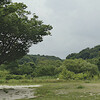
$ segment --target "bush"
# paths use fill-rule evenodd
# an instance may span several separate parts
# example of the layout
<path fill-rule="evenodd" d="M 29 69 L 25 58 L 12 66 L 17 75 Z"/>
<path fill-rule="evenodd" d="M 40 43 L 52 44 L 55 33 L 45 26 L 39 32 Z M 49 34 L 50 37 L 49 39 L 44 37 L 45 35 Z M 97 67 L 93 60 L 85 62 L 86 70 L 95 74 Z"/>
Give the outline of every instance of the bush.
<path fill-rule="evenodd" d="M 86 88 L 84 86 L 80 85 L 76 88 L 79 89 L 81 89 Z"/>
<path fill-rule="evenodd" d="M 90 76 L 86 73 L 78 73 L 80 74 L 76 74 L 75 79 L 80 80 L 88 79 L 89 77 Z"/>
<path fill-rule="evenodd" d="M 9 76 L 9 71 L 5 70 L 4 71 L 0 71 L 0 78 L 5 78 L 8 74 Z"/>
<path fill-rule="evenodd" d="M 75 77 L 75 76 L 74 72 L 69 71 L 65 69 L 63 69 L 63 71 L 59 74 L 59 78 L 64 79 L 74 79 Z"/>
<path fill-rule="evenodd" d="M 51 65 L 45 66 L 46 65 L 37 67 L 35 71 L 37 73 L 33 73 L 33 77 L 34 75 L 37 76 L 35 75 L 40 76 L 55 76 L 57 73 L 57 71 L 55 66 Z"/>
<path fill-rule="evenodd" d="M 63 65 L 62 66 L 67 69 L 67 70 L 75 73 L 76 74 L 81 73 L 85 73 L 89 72 L 91 76 L 98 75 L 98 73 L 99 71 L 97 66 L 86 61 L 82 59 L 66 59 L 63 63 Z"/>
<path fill-rule="evenodd" d="M 92 74 L 88 72 L 84 73 L 80 73 L 76 74 L 73 72 L 69 71 L 64 68 L 63 68 L 62 72 L 59 74 L 59 78 L 62 79 L 68 79 L 81 80 L 89 79 L 94 78 L 90 75 Z"/>
<path fill-rule="evenodd" d="M 94 80 L 98 80 L 99 78 L 98 74 L 97 76 L 96 74 L 93 78 Z"/>
<path fill-rule="evenodd" d="M 7 75 L 6 78 L 6 80 L 14 79 L 19 80 L 20 79 L 24 79 L 24 76 L 20 75 Z"/>

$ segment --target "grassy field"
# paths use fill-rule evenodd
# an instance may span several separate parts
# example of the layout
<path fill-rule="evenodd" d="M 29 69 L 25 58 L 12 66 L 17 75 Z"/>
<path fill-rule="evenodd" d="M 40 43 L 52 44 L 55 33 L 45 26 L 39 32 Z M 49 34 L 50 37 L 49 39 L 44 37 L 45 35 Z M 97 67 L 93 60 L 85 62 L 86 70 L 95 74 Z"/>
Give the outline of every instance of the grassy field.
<path fill-rule="evenodd" d="M 19 99 L 22 100 L 100 100 L 100 81 L 96 82 L 98 81 L 94 82 L 96 81 L 66 81 L 60 82 L 61 81 L 57 82 L 51 82 L 41 83 L 42 87 L 40 87 L 36 88 L 35 93 L 35 95 L 38 97 L 31 99 Z"/>
<path fill-rule="evenodd" d="M 37 84 L 35 85 L 39 84 L 52 83 L 66 82 L 66 80 L 57 80 L 53 78 L 54 79 L 41 77 L 40 78 L 38 77 L 39 78 L 29 79 L 24 79 L 18 80 L 14 79 L 8 80 L 0 79 L 0 85 L 34 85 Z"/>

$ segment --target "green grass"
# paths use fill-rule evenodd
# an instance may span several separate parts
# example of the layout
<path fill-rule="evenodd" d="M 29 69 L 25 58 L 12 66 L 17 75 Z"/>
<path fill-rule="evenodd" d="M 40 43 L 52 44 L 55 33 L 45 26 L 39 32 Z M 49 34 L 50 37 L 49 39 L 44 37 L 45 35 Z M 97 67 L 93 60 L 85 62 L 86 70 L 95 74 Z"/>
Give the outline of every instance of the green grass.
<path fill-rule="evenodd" d="M 21 100 L 100 100 L 100 80 L 96 81 L 92 80 L 93 81 L 88 80 L 84 81 L 76 80 L 78 81 L 74 80 L 58 80 L 50 77 L 45 79 L 45 77 L 41 77 L 39 78 L 35 78 L 30 80 L 26 79 L 18 80 L 10 79 L 12 80 L 0 80 L 0 85 L 6 85 L 4 84 L 9 85 L 30 85 L 39 84 L 43 86 L 36 88 L 35 89 L 35 96 L 37 96 L 36 98 L 30 99 L 18 99 Z M 4 92 L 6 92 L 8 91 L 4 89 Z"/>
<path fill-rule="evenodd" d="M 30 79 L 22 79 L 18 80 L 14 79 L 7 80 L 3 79 L 0 79 L 0 85 L 30 85 L 39 84 L 42 83 L 40 84 L 49 83 L 55 83 L 62 82 L 66 82 L 66 80 L 61 79 L 63 80 L 58 80 L 51 77 L 36 77 L 38 78 Z"/>
<path fill-rule="evenodd" d="M 22 100 L 100 100 L 100 86 L 99 82 L 96 82 L 92 81 L 94 82 L 90 81 L 92 82 L 79 81 L 75 82 L 77 81 L 67 81 L 65 82 L 48 83 L 44 83 L 42 85 L 44 86 L 37 88 L 36 88 L 35 92 L 35 96 L 37 96 L 36 98 L 30 99 L 19 99 Z"/>

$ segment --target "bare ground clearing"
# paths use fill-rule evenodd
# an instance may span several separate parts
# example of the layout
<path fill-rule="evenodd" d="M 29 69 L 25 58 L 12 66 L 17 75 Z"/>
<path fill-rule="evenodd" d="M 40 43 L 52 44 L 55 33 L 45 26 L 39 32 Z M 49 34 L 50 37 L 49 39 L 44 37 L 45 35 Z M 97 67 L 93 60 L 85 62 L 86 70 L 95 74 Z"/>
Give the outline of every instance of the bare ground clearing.
<path fill-rule="evenodd" d="M 25 98 L 35 98 L 34 93 L 35 87 L 40 87 L 40 85 L 27 85 L 15 86 L 1 85 L 0 86 L 0 100 L 13 100 Z M 32 88 L 29 88 L 30 87 Z"/>

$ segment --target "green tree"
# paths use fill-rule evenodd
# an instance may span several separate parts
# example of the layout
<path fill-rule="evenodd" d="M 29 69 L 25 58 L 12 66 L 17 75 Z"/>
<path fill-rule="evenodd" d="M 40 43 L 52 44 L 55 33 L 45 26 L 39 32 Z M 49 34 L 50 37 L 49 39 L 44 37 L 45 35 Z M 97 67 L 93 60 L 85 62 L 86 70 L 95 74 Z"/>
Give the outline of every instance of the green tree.
<path fill-rule="evenodd" d="M 99 57 L 97 64 L 99 70 L 100 72 L 100 59 Z"/>
<path fill-rule="evenodd" d="M 46 65 L 42 66 L 38 66 L 40 67 L 36 68 L 35 72 L 37 73 L 37 76 L 52 76 L 56 75 L 56 71 L 55 73 L 56 69 L 55 66 L 51 65 L 45 66 Z"/>
<path fill-rule="evenodd" d="M 33 62 L 27 63 L 25 63 L 21 65 L 18 64 L 18 62 L 12 62 L 7 65 L 6 66 L 6 70 L 7 70 L 12 74 L 18 75 L 22 75 L 26 74 L 29 75 L 34 71 L 36 66 L 35 65 Z"/>
<path fill-rule="evenodd" d="M 43 24 L 44 23 L 37 18 L 39 17 L 34 14 L 33 13 L 33 17 L 29 19 L 28 16 L 31 13 L 25 10 L 27 7 L 26 5 L 22 3 L 18 3 L 4 2 L 0 2 L 0 65 L 4 63 L 10 62 L 20 58 L 27 54 L 29 51 L 29 46 L 30 48 L 32 44 L 37 44 L 39 42 L 43 41 L 43 36 L 49 35 L 51 34 L 50 31 L 52 28 L 52 26 Z"/>
<path fill-rule="evenodd" d="M 58 70 L 57 70 L 59 66 L 60 68 L 61 62 L 62 61 L 56 60 L 38 60 L 37 67 L 35 71 L 36 71 L 38 77 L 39 76 L 53 76 L 58 74 Z"/>
<path fill-rule="evenodd" d="M 9 4 L 11 1 L 12 0 L 0 0 L 0 5 Z"/>
<path fill-rule="evenodd" d="M 67 70 L 65 69 L 64 68 L 60 74 L 59 73 L 59 78 L 64 79 L 74 79 L 75 77 L 75 73 Z"/>
<path fill-rule="evenodd" d="M 11 74 L 15 74 L 18 75 L 19 74 L 18 71 L 19 66 L 17 62 L 15 61 L 12 62 L 6 65 L 4 65 L 6 70 L 8 70 Z"/>
<path fill-rule="evenodd" d="M 63 63 L 61 67 L 63 67 L 70 71 L 75 73 L 76 74 L 81 73 L 85 73 L 89 72 L 91 75 L 92 76 L 98 74 L 98 69 L 97 65 L 92 64 L 82 59 L 66 59 Z"/>
<path fill-rule="evenodd" d="M 84 49 L 78 53 L 74 53 L 70 54 L 65 58 L 67 59 L 76 59 L 74 58 L 80 59 L 78 58 L 86 59 L 90 59 L 98 57 L 100 57 L 100 45 L 98 45 L 93 48 L 88 48 Z"/>

